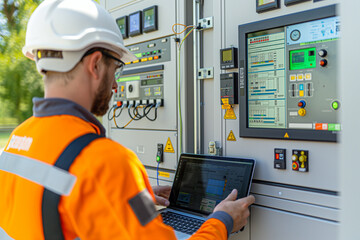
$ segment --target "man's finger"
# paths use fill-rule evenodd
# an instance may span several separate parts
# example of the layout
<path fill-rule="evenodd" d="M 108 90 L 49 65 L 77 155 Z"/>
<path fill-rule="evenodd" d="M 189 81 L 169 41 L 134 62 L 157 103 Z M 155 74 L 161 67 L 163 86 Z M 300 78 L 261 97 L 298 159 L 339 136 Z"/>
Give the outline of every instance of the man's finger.
<path fill-rule="evenodd" d="M 156 200 L 157 204 L 164 206 L 169 206 L 170 204 L 170 202 L 166 199 L 162 197 L 158 196 L 155 195 Z"/>
<path fill-rule="evenodd" d="M 236 200 L 237 194 L 238 194 L 236 189 L 233 189 L 231 193 L 223 200 L 228 201 L 232 201 Z"/>

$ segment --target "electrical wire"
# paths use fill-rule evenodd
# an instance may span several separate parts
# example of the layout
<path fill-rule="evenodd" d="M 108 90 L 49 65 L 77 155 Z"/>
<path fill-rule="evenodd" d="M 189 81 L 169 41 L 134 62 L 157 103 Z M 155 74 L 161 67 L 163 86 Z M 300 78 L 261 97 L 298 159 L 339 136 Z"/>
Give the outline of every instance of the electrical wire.
<path fill-rule="evenodd" d="M 117 124 L 115 114 L 116 109 L 114 109 L 113 114 L 112 120 L 113 118 L 114 122 L 114 123 L 116 127 L 116 128 L 121 129 L 123 129 L 127 127 L 133 120 L 132 118 L 127 124 L 122 127 L 119 127 Z M 120 115 L 123 109 L 122 107 L 120 114 L 118 115 Z"/>
<path fill-rule="evenodd" d="M 137 109 L 140 107 L 143 108 L 143 106 L 141 105 L 138 106 L 133 109 L 133 111 L 134 117 L 131 113 L 131 109 L 129 106 L 128 111 L 129 117 L 133 120 L 135 120 L 136 121 L 141 119 L 145 116 L 142 116 L 139 114 Z"/>
<path fill-rule="evenodd" d="M 187 29 L 193 27 L 193 28 L 196 27 L 191 25 L 187 26 L 184 24 L 177 23 L 172 25 L 172 30 L 175 35 L 178 35 L 184 33 Z M 184 30 L 180 32 L 176 32 L 174 28 L 176 26 L 180 26 L 184 27 Z"/>
<path fill-rule="evenodd" d="M 107 115 L 109 121 L 110 121 L 114 118 L 115 114 L 114 113 L 112 117 L 110 117 L 110 113 L 112 113 L 113 109 L 114 111 L 115 106 L 112 106 L 108 113 L 108 117 Z"/>
<path fill-rule="evenodd" d="M 156 170 L 157 174 L 157 184 L 159 187 L 159 166 L 160 162 L 158 162 Z"/>
<path fill-rule="evenodd" d="M 183 131 L 182 120 L 181 101 L 180 91 L 181 83 L 180 81 L 181 77 L 181 49 L 182 45 L 187 37 L 196 29 L 196 26 L 187 26 L 183 24 L 174 24 L 172 27 L 173 32 L 177 35 L 182 33 L 186 31 L 187 29 L 191 28 L 191 30 L 187 33 L 178 46 L 179 46 L 178 53 L 178 103 L 180 127 L 180 144 L 179 142 L 180 153 L 184 152 L 182 151 Z M 178 32 L 174 31 L 174 26 L 175 26 L 178 25 L 185 27 L 185 28 L 182 32 L 176 33 Z"/>

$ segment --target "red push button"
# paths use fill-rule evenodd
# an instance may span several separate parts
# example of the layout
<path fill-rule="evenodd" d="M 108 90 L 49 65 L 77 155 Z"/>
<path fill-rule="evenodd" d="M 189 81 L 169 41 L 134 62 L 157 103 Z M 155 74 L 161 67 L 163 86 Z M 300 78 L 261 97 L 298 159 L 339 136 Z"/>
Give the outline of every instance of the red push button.
<path fill-rule="evenodd" d="M 321 61 L 320 59 L 320 66 L 325 67 L 327 64 L 327 60 L 326 59 L 322 59 Z"/>

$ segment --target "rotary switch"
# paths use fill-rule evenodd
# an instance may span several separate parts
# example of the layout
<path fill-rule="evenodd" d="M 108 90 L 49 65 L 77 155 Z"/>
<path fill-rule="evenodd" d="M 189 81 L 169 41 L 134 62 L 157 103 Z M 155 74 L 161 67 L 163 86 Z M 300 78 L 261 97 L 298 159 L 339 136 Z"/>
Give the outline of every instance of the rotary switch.
<path fill-rule="evenodd" d="M 321 49 L 318 53 L 319 56 L 322 57 L 328 56 L 327 55 L 327 51 L 325 49 Z"/>

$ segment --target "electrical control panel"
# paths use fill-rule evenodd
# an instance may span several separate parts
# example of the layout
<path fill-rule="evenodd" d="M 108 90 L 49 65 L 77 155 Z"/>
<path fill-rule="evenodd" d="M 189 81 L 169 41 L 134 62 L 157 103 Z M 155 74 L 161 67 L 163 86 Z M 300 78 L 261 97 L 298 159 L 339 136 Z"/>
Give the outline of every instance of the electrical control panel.
<path fill-rule="evenodd" d="M 164 38 L 156 39 L 149 41 L 128 46 L 128 49 L 139 59 L 132 62 L 125 63 L 128 67 L 142 66 L 157 63 L 159 63 L 171 60 L 170 43 L 170 37 L 166 37 Z"/>
<path fill-rule="evenodd" d="M 237 85 L 238 79 L 238 73 L 226 73 L 220 75 L 220 86 L 221 96 L 221 100 L 225 98 L 228 99 L 228 104 L 238 104 L 238 83 Z M 222 100 L 221 103 L 223 102 Z"/>
<path fill-rule="evenodd" d="M 157 99 L 164 99 L 164 78 L 163 71 L 156 71 L 149 73 L 145 73 L 134 75 L 121 76 L 121 77 L 117 79 L 118 87 L 116 95 L 115 93 L 114 101 L 141 101 L 141 104 L 147 104 L 152 102 L 156 102 Z"/>
<path fill-rule="evenodd" d="M 337 88 L 338 57 L 337 51 L 340 34 L 340 22 L 339 17 L 335 16 L 335 7 L 328 7 L 305 13 L 299 13 L 249 24 L 239 26 L 240 63 L 240 81 L 241 103 L 240 114 L 242 118 L 240 126 L 240 137 L 256 137 L 328 141 L 337 141 L 337 132 L 341 130 L 339 115 L 340 101 Z"/>

